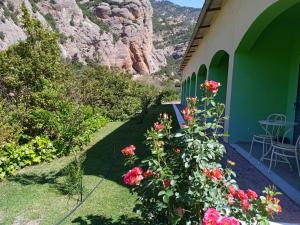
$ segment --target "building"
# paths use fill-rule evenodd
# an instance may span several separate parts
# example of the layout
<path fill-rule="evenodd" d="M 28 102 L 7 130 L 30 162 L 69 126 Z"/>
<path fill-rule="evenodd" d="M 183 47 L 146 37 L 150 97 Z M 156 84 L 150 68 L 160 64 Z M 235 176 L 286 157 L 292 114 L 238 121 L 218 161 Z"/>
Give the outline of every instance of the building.
<path fill-rule="evenodd" d="M 228 142 L 233 143 L 241 141 L 250 141 L 253 134 L 260 132 L 259 120 L 266 118 L 270 113 L 281 113 L 286 115 L 289 121 L 300 121 L 300 91 L 298 87 L 300 58 L 300 0 L 206 0 L 203 7 L 181 66 L 182 78 L 182 103 L 184 103 L 187 96 L 201 96 L 199 85 L 206 79 L 220 81 L 222 85 L 217 98 L 226 104 L 226 113 L 230 118 L 225 125 L 225 129 L 230 135 Z M 300 134 L 299 129 L 295 129 L 294 134 Z"/>

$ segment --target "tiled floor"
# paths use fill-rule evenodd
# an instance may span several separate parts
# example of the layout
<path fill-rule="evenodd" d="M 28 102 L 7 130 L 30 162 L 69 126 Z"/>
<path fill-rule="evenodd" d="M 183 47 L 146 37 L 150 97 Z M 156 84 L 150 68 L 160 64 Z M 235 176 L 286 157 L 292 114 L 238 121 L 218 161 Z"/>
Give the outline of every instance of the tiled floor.
<path fill-rule="evenodd" d="M 227 150 L 227 154 L 224 160 L 229 159 L 236 162 L 234 169 L 237 175 L 237 180 L 240 186 L 240 188 L 245 189 L 251 188 L 252 189 L 259 193 L 261 193 L 265 186 L 269 186 L 273 184 L 268 178 L 261 173 L 252 165 L 236 151 L 235 152 L 234 148 L 227 144 L 225 144 Z M 273 219 L 273 221 L 278 222 L 291 223 L 300 224 L 300 207 L 288 197 L 284 194 L 279 197 L 283 208 L 283 213 L 279 216 Z"/>
<path fill-rule="evenodd" d="M 297 173 L 297 168 L 295 160 L 291 159 L 292 169 L 285 163 L 278 163 L 276 167 L 272 166 L 271 170 L 281 177 L 282 178 L 288 183 L 295 188 L 300 192 L 300 178 Z M 254 144 L 253 147 L 254 145 L 251 155 L 255 157 L 259 162 L 262 154 L 262 145 L 260 144 Z M 247 142 L 242 142 L 237 144 L 242 147 L 247 153 L 250 151 L 251 143 Z M 265 165 L 265 166 L 269 168 L 270 162 L 269 160 L 265 160 L 261 162 Z"/>

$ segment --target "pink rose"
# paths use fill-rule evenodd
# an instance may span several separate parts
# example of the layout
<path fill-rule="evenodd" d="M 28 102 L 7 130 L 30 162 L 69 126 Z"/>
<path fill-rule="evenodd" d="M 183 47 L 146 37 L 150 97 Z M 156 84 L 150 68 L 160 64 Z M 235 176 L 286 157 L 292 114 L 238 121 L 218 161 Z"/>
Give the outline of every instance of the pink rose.
<path fill-rule="evenodd" d="M 203 219 L 203 225 L 218 225 L 221 218 L 221 216 L 219 212 L 215 209 L 213 208 L 209 208 L 205 213 Z"/>
<path fill-rule="evenodd" d="M 154 127 L 155 131 L 159 132 L 165 128 L 165 126 L 164 125 L 157 122 L 154 124 Z"/>
<path fill-rule="evenodd" d="M 240 225 L 240 223 L 236 218 L 232 217 L 223 217 L 218 224 L 219 225 Z"/>
<path fill-rule="evenodd" d="M 240 200 L 248 200 L 248 196 L 247 195 L 244 191 L 240 189 L 240 190 L 237 191 L 237 195 Z"/>
<path fill-rule="evenodd" d="M 234 196 L 232 194 L 228 194 L 227 197 L 227 198 L 229 205 L 233 205 L 234 203 Z"/>
<path fill-rule="evenodd" d="M 121 150 L 122 154 L 125 156 L 131 156 L 135 155 L 135 149 L 136 149 L 134 145 L 131 145 Z"/>
<path fill-rule="evenodd" d="M 126 185 L 130 185 L 131 186 L 135 185 L 139 185 L 140 183 L 144 178 L 142 174 L 143 174 L 143 172 L 141 168 L 140 167 L 136 167 L 132 169 L 127 172 L 124 176 L 123 180 Z"/>
<path fill-rule="evenodd" d="M 231 187 L 230 185 L 228 189 L 230 194 L 234 196 L 236 195 L 236 190 L 235 186 L 231 185 Z"/>
<path fill-rule="evenodd" d="M 244 211 L 248 211 L 248 210 L 250 206 L 249 200 L 245 199 L 246 200 L 242 200 L 240 204 L 241 204 L 241 208 L 242 207 Z"/>

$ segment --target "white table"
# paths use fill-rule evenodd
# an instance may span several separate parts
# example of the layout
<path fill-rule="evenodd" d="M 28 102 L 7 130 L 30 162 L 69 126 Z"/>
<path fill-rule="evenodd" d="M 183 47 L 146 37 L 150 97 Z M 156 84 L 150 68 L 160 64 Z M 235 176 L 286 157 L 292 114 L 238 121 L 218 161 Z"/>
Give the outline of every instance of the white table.
<path fill-rule="evenodd" d="M 296 122 L 287 121 L 271 120 L 261 120 L 258 122 L 262 125 L 272 126 L 285 127 L 292 127 L 297 126 L 300 124 Z"/>

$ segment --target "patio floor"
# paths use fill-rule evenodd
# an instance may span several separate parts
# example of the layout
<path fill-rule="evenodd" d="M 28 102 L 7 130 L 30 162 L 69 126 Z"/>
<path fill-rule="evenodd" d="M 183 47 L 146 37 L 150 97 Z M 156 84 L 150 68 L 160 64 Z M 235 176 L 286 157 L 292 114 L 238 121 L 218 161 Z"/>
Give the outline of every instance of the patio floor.
<path fill-rule="evenodd" d="M 290 161 L 292 165 L 292 170 L 287 163 L 278 163 L 276 167 L 274 167 L 274 162 L 271 171 L 275 172 L 278 175 L 282 178 L 290 185 L 296 189 L 298 191 L 300 196 L 300 178 L 297 172 L 296 162 L 294 160 L 290 160 Z M 262 145 L 260 144 L 255 144 L 254 143 L 253 148 L 251 155 L 256 159 L 259 161 L 268 168 L 269 168 L 270 161 L 266 160 L 265 159 L 262 163 L 260 160 L 262 153 Z M 241 142 L 237 144 L 244 149 L 248 153 L 249 153 L 251 145 L 251 143 L 247 142 Z"/>
<path fill-rule="evenodd" d="M 246 189 L 250 188 L 261 194 L 264 187 L 274 185 L 274 184 L 246 159 L 239 153 L 229 144 L 225 144 L 227 151 L 224 161 L 228 159 L 236 162 L 236 167 L 235 165 L 234 170 L 237 175 L 236 179 L 241 189 Z M 298 205 L 285 194 L 279 196 L 283 210 L 282 214 L 273 219 L 272 221 L 277 222 L 281 224 L 285 223 L 289 223 L 300 224 L 300 206 Z M 283 194 L 284 192 L 278 188 Z"/>

